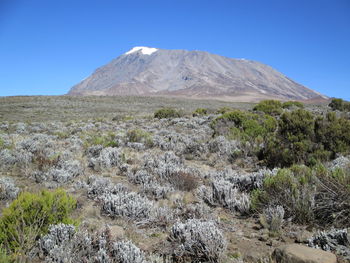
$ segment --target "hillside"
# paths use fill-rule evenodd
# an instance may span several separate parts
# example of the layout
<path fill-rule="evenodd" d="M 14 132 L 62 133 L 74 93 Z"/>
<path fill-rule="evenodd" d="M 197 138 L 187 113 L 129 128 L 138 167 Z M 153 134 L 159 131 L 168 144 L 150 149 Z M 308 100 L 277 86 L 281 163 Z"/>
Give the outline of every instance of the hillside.
<path fill-rule="evenodd" d="M 171 50 L 142 47 L 136 47 L 114 59 L 109 63 L 97 69 L 94 73 L 70 89 L 68 95 L 129 95 L 182 97 L 198 99 L 216 99 L 220 100 L 253 102 L 273 98 L 283 100 L 305 100 L 324 96 L 297 83 L 271 67 L 258 62 L 244 59 L 233 59 L 201 51 Z"/>

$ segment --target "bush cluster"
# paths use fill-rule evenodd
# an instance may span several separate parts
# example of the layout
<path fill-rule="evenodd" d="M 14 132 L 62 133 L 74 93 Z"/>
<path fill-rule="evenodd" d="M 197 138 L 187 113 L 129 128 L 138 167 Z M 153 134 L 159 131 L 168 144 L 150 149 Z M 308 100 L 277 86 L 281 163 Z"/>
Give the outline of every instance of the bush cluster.
<path fill-rule="evenodd" d="M 224 135 L 229 139 L 237 139 L 249 142 L 252 147 L 252 152 L 269 167 L 288 167 L 294 164 L 300 164 L 313 165 L 319 161 L 326 161 L 336 158 L 337 154 L 346 154 L 350 152 L 350 120 L 343 117 L 339 117 L 333 112 L 329 112 L 325 116 L 313 114 L 309 111 L 300 108 L 290 111 L 286 111 L 277 116 L 276 108 L 283 107 L 283 104 L 277 101 L 265 101 L 257 105 L 256 108 L 267 113 L 259 114 L 237 110 L 225 113 L 218 117 L 212 122 L 211 126 L 214 131 L 214 135 Z"/>
<path fill-rule="evenodd" d="M 331 225 L 338 227 L 350 226 L 348 219 L 350 215 L 350 173 L 346 170 L 339 171 L 326 169 L 323 165 L 319 164 L 312 168 L 305 166 L 295 165 L 289 168 L 280 169 L 276 175 L 269 175 L 264 178 L 262 187 L 251 192 L 251 205 L 252 209 L 261 212 L 265 209 L 272 206 L 280 206 L 284 208 L 286 218 L 290 218 L 295 222 L 305 224 Z"/>
<path fill-rule="evenodd" d="M 196 219 L 190 219 L 183 223 L 179 222 L 173 225 L 169 238 L 169 240 L 174 244 L 174 257 L 180 260 L 175 262 L 219 262 L 226 248 L 226 242 L 223 234 L 213 221 L 203 221 Z"/>
<path fill-rule="evenodd" d="M 92 133 L 94 134 L 88 134 L 86 139 L 85 140 L 84 144 L 85 148 L 87 148 L 94 145 L 101 145 L 104 147 L 118 147 L 119 145 L 118 141 L 116 139 L 116 134 L 112 132 L 107 133 L 109 134 L 98 134 Z"/>
<path fill-rule="evenodd" d="M 321 116 L 316 116 L 310 112 L 302 109 L 283 113 L 278 123 L 278 128 L 275 134 L 266 137 L 265 147 L 260 153 L 260 159 L 265 160 L 267 165 L 271 167 L 279 166 L 286 167 L 296 164 L 303 164 L 312 165 L 318 161 L 324 161 L 335 158 L 337 153 L 345 153 L 349 152 L 350 146 L 350 120 L 341 117 L 337 117 L 334 112 L 328 113 L 325 117 Z"/>
<path fill-rule="evenodd" d="M 225 135 L 232 139 L 239 139 L 247 141 L 255 140 L 259 139 L 262 140 L 267 134 L 271 133 L 275 130 L 277 126 L 277 122 L 274 118 L 270 116 L 265 114 L 261 115 L 253 113 L 237 110 L 233 110 L 235 111 L 227 112 L 218 117 L 212 122 L 211 126 L 214 130 L 214 135 Z"/>
<path fill-rule="evenodd" d="M 204 108 L 198 108 L 191 114 L 195 117 L 196 116 L 203 116 L 208 114 L 208 109 Z"/>
<path fill-rule="evenodd" d="M 39 253 L 41 258 L 45 259 L 45 262 L 70 262 L 99 263 L 146 263 L 145 256 L 143 252 L 129 240 L 121 241 L 122 240 L 117 240 L 113 237 L 109 228 L 107 227 L 104 229 L 91 233 L 82 227 L 75 231 L 74 225 L 58 224 L 56 225 L 51 225 L 48 234 L 42 237 L 39 241 Z"/>
<path fill-rule="evenodd" d="M 296 101 L 288 101 L 283 103 L 277 100 L 264 100 L 254 106 L 253 110 L 263 112 L 270 115 L 280 115 L 283 111 L 283 109 L 302 108 L 305 106 L 300 102 Z"/>
<path fill-rule="evenodd" d="M 0 221 L 0 243 L 9 251 L 25 255 L 28 252 L 34 247 L 36 241 L 40 235 L 47 233 L 48 229 L 51 224 L 64 223 L 75 223 L 75 221 L 69 216 L 76 207 L 76 200 L 69 196 L 62 190 L 59 189 L 53 192 L 47 191 L 43 191 L 38 194 L 26 192 L 21 193 L 16 200 L 13 201 L 9 207 L 4 209 Z"/>
<path fill-rule="evenodd" d="M 342 100 L 343 99 L 337 98 L 333 98 L 329 105 L 329 108 L 330 106 L 332 110 L 346 111 L 350 111 L 350 102 Z"/>
<path fill-rule="evenodd" d="M 302 223 L 307 223 L 312 221 L 313 216 L 312 212 L 314 207 L 314 202 L 316 190 L 314 184 L 315 179 L 312 174 L 311 169 L 305 166 L 292 166 L 294 167 L 279 170 L 277 174 L 272 176 L 267 176 L 264 180 L 262 189 L 259 189 L 252 192 L 252 205 L 253 209 L 261 210 L 265 207 L 272 206 L 282 206 L 285 210 L 285 214 L 287 218 L 293 217 L 295 222 Z"/>
<path fill-rule="evenodd" d="M 127 137 L 129 142 L 134 142 L 143 143 L 148 146 L 152 146 L 153 144 L 153 140 L 151 135 L 149 132 L 139 129 L 132 129 L 127 131 Z"/>
<path fill-rule="evenodd" d="M 154 118 L 162 119 L 167 118 L 177 118 L 182 116 L 181 112 L 180 111 L 173 108 L 165 108 L 157 110 L 154 114 Z"/>

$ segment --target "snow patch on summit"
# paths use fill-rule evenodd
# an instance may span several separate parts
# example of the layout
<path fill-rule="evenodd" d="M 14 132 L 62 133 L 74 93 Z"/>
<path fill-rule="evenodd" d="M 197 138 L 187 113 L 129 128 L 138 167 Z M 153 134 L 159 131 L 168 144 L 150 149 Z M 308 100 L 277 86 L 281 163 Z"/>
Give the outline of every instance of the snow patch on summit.
<path fill-rule="evenodd" d="M 124 54 L 126 54 L 126 55 L 140 51 L 141 51 L 142 54 L 146 55 L 150 55 L 158 50 L 157 48 L 153 48 L 138 46 L 140 47 L 135 47 L 130 50 Z"/>

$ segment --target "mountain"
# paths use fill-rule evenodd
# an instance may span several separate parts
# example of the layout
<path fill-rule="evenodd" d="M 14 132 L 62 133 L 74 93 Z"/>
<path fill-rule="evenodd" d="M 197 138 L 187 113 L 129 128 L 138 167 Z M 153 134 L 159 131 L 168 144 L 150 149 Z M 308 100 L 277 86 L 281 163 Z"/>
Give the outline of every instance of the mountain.
<path fill-rule="evenodd" d="M 68 95 L 118 95 L 175 96 L 193 98 L 216 99 L 234 101 L 258 101 L 264 99 L 299 100 L 305 100 L 324 96 L 295 82 L 271 67 L 258 62 L 244 59 L 233 59 L 201 51 L 169 50 L 145 47 L 134 47 L 129 51 L 116 58 L 106 65 L 99 68 L 90 76 L 71 88 Z"/>

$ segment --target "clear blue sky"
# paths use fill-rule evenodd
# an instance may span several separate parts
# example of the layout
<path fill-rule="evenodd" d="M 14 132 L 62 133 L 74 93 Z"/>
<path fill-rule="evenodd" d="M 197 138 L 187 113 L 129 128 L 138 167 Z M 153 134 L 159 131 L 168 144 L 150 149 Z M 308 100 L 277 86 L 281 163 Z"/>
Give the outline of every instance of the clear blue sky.
<path fill-rule="evenodd" d="M 341 97 L 350 100 L 350 0 L 177 0 L 114 1 L 102 0 L 92 1 L 88 0 L 0 0 L 0 96 L 48 94 L 53 95 L 64 94 L 75 84 L 101 66 L 135 46 L 147 46 L 168 49 L 202 50 L 234 58 L 245 58 L 262 62 L 275 68 L 296 81 L 329 96 Z"/>

